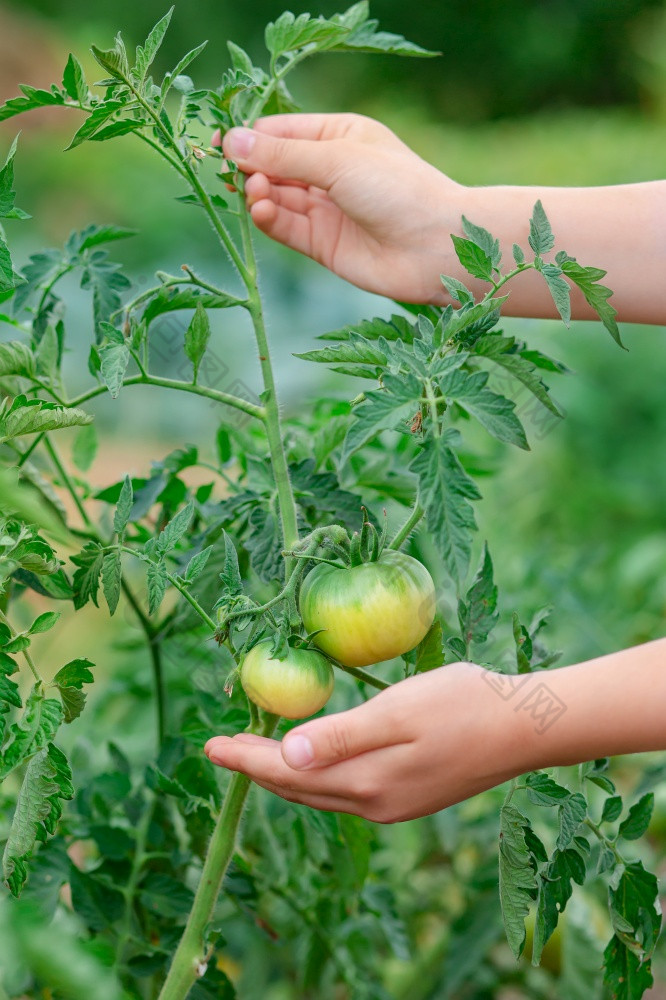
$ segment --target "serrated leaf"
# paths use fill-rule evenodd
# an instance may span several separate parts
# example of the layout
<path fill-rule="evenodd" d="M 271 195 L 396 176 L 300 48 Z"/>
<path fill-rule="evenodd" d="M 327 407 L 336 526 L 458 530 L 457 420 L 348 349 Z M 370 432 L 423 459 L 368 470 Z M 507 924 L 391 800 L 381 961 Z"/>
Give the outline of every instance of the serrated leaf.
<path fill-rule="evenodd" d="M 569 326 L 571 318 L 570 293 L 570 287 L 566 281 L 562 276 L 562 271 L 560 267 L 554 264 L 544 264 L 540 270 L 546 282 L 554 303 L 564 323 Z"/>
<path fill-rule="evenodd" d="M 204 41 L 184 55 L 173 70 L 165 75 L 161 88 L 161 93 L 160 98 L 163 103 L 174 81 L 207 46 L 208 42 Z"/>
<path fill-rule="evenodd" d="M 91 249 L 100 245 L 106 244 L 131 237 L 137 234 L 137 230 L 111 225 L 100 226 L 91 224 L 78 234 L 78 240 L 77 253 L 82 253 L 86 250 Z"/>
<path fill-rule="evenodd" d="M 0 122 L 33 109 L 46 106 L 61 105 L 65 103 L 61 93 L 39 89 L 25 85 L 19 85 L 24 96 L 13 98 L 0 107 Z"/>
<path fill-rule="evenodd" d="M 39 685 L 35 685 L 26 701 L 24 712 L 20 719 L 9 728 L 9 741 L 4 751 L 4 755 L 0 764 L 0 780 L 15 768 L 47 745 L 56 733 L 63 719 L 63 712 L 59 701 L 45 697 Z"/>
<path fill-rule="evenodd" d="M 440 279 L 449 295 L 455 300 L 463 305 L 467 303 L 474 303 L 474 297 L 471 291 L 461 282 L 456 278 L 444 275 L 440 275 Z"/>
<path fill-rule="evenodd" d="M 90 139 L 98 131 L 109 122 L 112 117 L 124 106 L 124 102 L 119 100 L 112 99 L 103 102 L 95 107 L 91 113 L 75 134 L 66 149 L 66 151 L 73 149 L 85 141 Z"/>
<path fill-rule="evenodd" d="M 275 22 L 271 22 L 266 26 L 264 38 L 267 50 L 275 57 L 295 51 L 308 44 L 317 48 L 327 47 L 340 41 L 351 33 L 349 28 L 341 24 L 337 24 L 322 17 L 313 18 L 305 12 L 297 17 L 289 11 L 285 11 Z"/>
<path fill-rule="evenodd" d="M 410 468 L 419 478 L 419 492 L 422 506 L 426 509 L 427 526 L 451 576 L 457 582 L 464 579 L 468 569 L 471 550 L 472 532 L 477 529 L 473 511 L 468 501 L 480 499 L 480 493 L 476 485 L 465 472 L 451 445 L 454 438 L 451 434 L 437 438 L 428 437 L 422 449 L 411 464 Z"/>
<path fill-rule="evenodd" d="M 643 962 L 634 954 L 614 935 L 609 942 L 604 952 L 604 984 L 610 988 L 613 1000 L 641 1000 L 645 994 L 654 984 L 650 961 Z"/>
<path fill-rule="evenodd" d="M 418 335 L 416 324 L 406 317 L 396 314 L 391 316 L 389 320 L 379 317 L 362 321 L 358 324 L 348 325 L 340 329 L 328 332 L 319 336 L 319 340 L 347 341 L 355 334 L 361 336 L 365 340 L 377 340 L 381 338 L 388 341 L 395 341 L 400 340 L 406 344 L 411 344 Z"/>
<path fill-rule="evenodd" d="M 27 864 L 41 829 L 48 833 L 53 833 L 61 811 L 60 799 L 72 799 L 74 793 L 71 781 L 71 771 L 63 753 L 51 744 L 38 752 L 28 764 L 18 796 L 14 815 L 3 855 L 3 876 L 13 895 L 18 896 L 27 876 Z"/>
<path fill-rule="evenodd" d="M 459 601 L 458 610 L 461 633 L 467 644 L 473 643 L 478 644 L 486 642 L 488 636 L 498 621 L 497 601 L 498 591 L 494 582 L 493 571 L 493 566 L 487 544 L 485 544 L 481 565 L 464 601 Z"/>
<path fill-rule="evenodd" d="M 250 559 L 252 567 L 263 581 L 272 583 L 283 576 L 284 561 L 281 555 L 282 545 L 282 535 L 278 519 L 274 513 L 261 507 L 256 507 L 252 512 L 250 519 L 251 533 L 245 544 L 250 552 Z"/>
<path fill-rule="evenodd" d="M 604 981 L 613 991 L 614 1000 L 640 1000 L 645 989 L 652 985 L 650 960 L 661 926 L 658 882 L 656 876 L 644 869 L 642 862 L 636 861 L 619 868 L 613 873 L 609 888 L 609 905 L 615 933 L 604 953 L 605 967 Z"/>
<path fill-rule="evenodd" d="M 160 555 L 164 555 L 176 546 L 186 533 L 191 523 L 194 512 L 194 504 L 190 502 L 178 512 L 174 516 L 165 526 L 156 539 L 156 550 Z"/>
<path fill-rule="evenodd" d="M 81 609 L 90 599 L 97 606 L 97 596 L 101 571 L 104 558 L 104 551 L 98 542 L 88 542 L 78 554 L 70 558 L 77 568 L 72 581 L 74 593 L 73 601 L 75 609 Z"/>
<path fill-rule="evenodd" d="M 222 533 L 221 544 L 224 549 L 224 561 L 222 569 L 220 573 L 220 581 L 223 590 L 227 592 L 229 596 L 235 596 L 243 593 L 243 587 L 242 578 L 240 573 L 237 553 L 233 542 L 227 533 L 223 529 Z"/>
<path fill-rule="evenodd" d="M 158 611 L 164 597 L 168 583 L 165 563 L 162 560 L 156 563 L 151 561 L 147 568 L 147 581 L 149 605 L 149 614 L 152 615 Z"/>
<path fill-rule="evenodd" d="M 537 889 L 536 877 L 530 861 L 531 857 L 525 839 L 525 828 L 529 825 L 526 817 L 510 804 L 504 804 L 500 813 L 499 858 L 499 882 L 501 910 L 508 943 L 516 959 L 520 958 L 525 942 L 525 920 L 533 897 Z"/>
<path fill-rule="evenodd" d="M 541 201 L 539 199 L 535 204 L 532 216 L 530 222 L 530 231 L 528 239 L 531 248 L 538 257 L 553 249 L 555 241 L 549 221 L 547 217 Z"/>
<path fill-rule="evenodd" d="M 559 831 L 556 844 L 559 850 L 563 850 L 570 845 L 578 828 L 587 815 L 587 803 L 585 797 L 579 793 L 573 793 L 563 801 L 559 808 Z"/>
<path fill-rule="evenodd" d="M 195 309 L 199 304 L 206 309 L 227 308 L 238 305 L 240 300 L 230 295 L 221 295 L 188 288 L 174 291 L 164 288 L 149 300 L 142 317 L 147 325 L 158 316 L 167 312 L 188 309 Z"/>
<path fill-rule="evenodd" d="M 294 356 L 301 359 L 319 363 L 356 363 L 375 366 L 386 366 L 388 359 L 387 354 L 353 330 L 349 330 L 349 340 L 331 347 L 294 354 Z"/>
<path fill-rule="evenodd" d="M 145 80 L 147 72 L 154 59 L 161 45 L 169 25 L 175 7 L 171 7 L 169 11 L 160 19 L 150 32 L 143 46 L 137 46 L 136 51 L 136 59 L 133 73 L 142 84 Z"/>
<path fill-rule="evenodd" d="M 519 245 L 514 243 L 512 247 L 512 252 L 514 260 L 517 266 L 524 264 L 525 260 L 525 256 L 524 252 Z"/>
<path fill-rule="evenodd" d="M 329 51 L 379 53 L 408 57 L 430 58 L 440 54 L 426 49 L 408 41 L 403 36 L 377 30 L 378 23 L 376 19 L 368 19 L 368 8 L 358 2 L 344 14 L 335 16 L 331 19 L 353 29 L 342 41 L 327 46 Z"/>
<path fill-rule="evenodd" d="M 473 223 L 463 215 L 462 217 L 463 229 L 466 237 L 473 242 L 483 250 L 490 260 L 494 269 L 499 270 L 502 257 L 499 240 L 494 238 L 488 230 Z"/>
<path fill-rule="evenodd" d="M 422 384 L 413 374 L 398 377 L 387 373 L 384 377 L 384 387 L 367 393 L 364 401 L 353 410 L 354 419 L 349 426 L 343 449 L 343 461 L 382 430 L 393 429 L 405 424 L 419 410 L 422 391 Z"/>
<path fill-rule="evenodd" d="M 113 523 L 114 530 L 119 537 L 124 531 L 129 521 L 134 501 L 134 495 L 131 477 L 125 475 L 114 514 Z"/>
<path fill-rule="evenodd" d="M 506 397 L 493 392 L 487 388 L 488 373 L 480 372 L 470 375 L 463 371 L 456 370 L 439 379 L 440 394 L 456 401 L 461 407 L 475 417 L 488 432 L 499 440 L 515 445 L 525 450 L 529 450 L 523 426 L 515 413 L 515 404 Z"/>
<path fill-rule="evenodd" d="M 128 347 L 124 344 L 110 344 L 99 349 L 100 362 L 102 378 L 106 385 L 112 398 L 117 398 L 123 383 L 131 355 Z"/>
<path fill-rule="evenodd" d="M 570 259 L 562 263 L 562 271 L 580 289 L 589 305 L 594 309 L 601 321 L 618 345 L 623 347 L 616 319 L 617 312 L 608 300 L 613 294 L 611 289 L 599 282 L 606 275 L 606 271 L 598 268 L 581 266 L 575 259 Z"/>
<path fill-rule="evenodd" d="M 189 562 L 184 573 L 184 579 L 188 582 L 192 582 L 202 573 L 213 550 L 213 546 L 211 545 L 199 552 L 195 554 Z"/>
<path fill-rule="evenodd" d="M 635 840 L 640 838 L 647 830 L 653 813 L 655 800 L 653 791 L 642 796 L 639 801 L 632 805 L 627 816 L 620 825 L 618 831 L 618 836 L 626 840 Z"/>
<path fill-rule="evenodd" d="M 456 254 L 463 268 L 471 275 L 487 282 L 493 282 L 493 267 L 491 258 L 484 250 L 471 240 L 452 234 L 451 236 Z"/>
<path fill-rule="evenodd" d="M 94 678 L 90 668 L 94 665 L 90 660 L 83 658 L 70 661 L 58 671 L 53 680 L 58 689 L 63 704 L 64 716 L 64 722 L 68 724 L 79 717 L 85 705 L 86 696 L 82 689 L 84 684 L 92 683 Z"/>
<path fill-rule="evenodd" d="M 496 335 L 481 336 L 474 344 L 472 349 L 474 353 L 487 358 L 507 371 L 522 384 L 549 410 L 558 417 L 562 415 L 550 396 L 548 388 L 539 377 L 535 371 L 533 362 L 525 355 L 515 352 L 515 338 Z"/>
<path fill-rule="evenodd" d="M 115 44 L 112 49 L 102 50 L 95 45 L 91 46 L 91 51 L 98 63 L 114 77 L 126 83 L 130 72 L 129 71 L 125 46 L 119 33 L 115 40 Z"/>
<path fill-rule="evenodd" d="M 114 614 L 117 607 L 120 595 L 122 576 L 121 554 L 119 550 L 115 549 L 106 554 L 103 561 L 101 575 L 103 589 L 111 617 Z"/>
<path fill-rule="evenodd" d="M 559 805 L 571 795 L 570 790 L 559 784 L 543 771 L 529 773 L 526 779 L 527 792 L 530 800 L 537 805 L 546 806 Z"/>
<path fill-rule="evenodd" d="M 197 301 L 194 315 L 186 331 L 184 348 L 186 354 L 193 366 L 193 380 L 196 384 L 200 364 L 206 351 L 211 334 L 210 325 L 206 311 L 201 302 Z"/>
<path fill-rule="evenodd" d="M 89 91 L 82 66 L 76 57 L 70 53 L 63 75 L 63 89 L 72 100 L 82 104 L 87 103 L 89 96 Z"/>
<path fill-rule="evenodd" d="M 444 663 L 445 659 L 443 644 L 443 630 L 440 622 L 436 619 L 423 639 L 416 648 L 414 658 L 414 673 L 420 673 L 440 668 Z"/>
<path fill-rule="evenodd" d="M 545 945 L 557 926 L 558 920 L 573 892 L 572 881 L 579 885 L 584 885 L 586 874 L 585 861 L 576 850 L 570 848 L 563 851 L 556 850 L 545 869 L 538 876 L 538 890 L 532 956 L 532 965 L 538 965 Z"/>
<path fill-rule="evenodd" d="M 13 438 L 21 435 L 55 430 L 66 427 L 83 425 L 91 422 L 94 417 L 75 407 L 66 407 L 41 400 L 28 399 L 23 395 L 15 396 L 11 406 L 0 417 L 0 435 L 6 438 Z"/>
<path fill-rule="evenodd" d="M 101 324 L 108 321 L 111 315 L 121 308 L 121 297 L 120 293 L 128 288 L 130 284 L 129 280 L 124 274 L 120 273 L 120 265 L 109 261 L 107 251 L 95 249 L 92 253 L 88 254 L 86 266 L 82 273 L 81 287 L 85 289 L 91 289 L 93 293 L 93 309 L 96 333 L 96 340 L 98 344 L 102 341 Z"/>

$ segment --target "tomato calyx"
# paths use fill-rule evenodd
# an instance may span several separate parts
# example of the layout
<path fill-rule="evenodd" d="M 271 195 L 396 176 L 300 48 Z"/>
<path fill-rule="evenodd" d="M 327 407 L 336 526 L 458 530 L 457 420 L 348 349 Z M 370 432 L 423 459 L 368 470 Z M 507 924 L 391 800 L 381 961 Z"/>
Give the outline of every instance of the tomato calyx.
<path fill-rule="evenodd" d="M 350 541 L 349 561 L 352 568 L 367 562 L 377 562 L 385 548 L 387 536 L 387 515 L 384 509 L 384 523 L 380 534 L 369 519 L 367 510 L 363 505 L 363 524 L 360 532 L 354 532 Z"/>

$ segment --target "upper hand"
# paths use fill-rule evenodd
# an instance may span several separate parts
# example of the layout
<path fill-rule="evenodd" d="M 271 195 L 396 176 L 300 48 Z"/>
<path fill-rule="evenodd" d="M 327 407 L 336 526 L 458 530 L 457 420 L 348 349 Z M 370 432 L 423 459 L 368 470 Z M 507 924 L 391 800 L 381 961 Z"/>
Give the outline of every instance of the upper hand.
<path fill-rule="evenodd" d="M 395 822 L 427 815 L 529 770 L 529 730 L 523 717 L 515 714 L 487 681 L 487 671 L 470 663 L 457 663 L 401 681 L 356 708 L 307 722 L 287 734 L 282 742 L 246 733 L 210 739 L 204 749 L 212 762 L 243 773 L 262 786 L 287 799 L 323 810 L 353 813 L 378 822 Z"/>
<path fill-rule="evenodd" d="M 318 261 L 343 278 L 367 290 L 403 301 L 445 303 L 443 290 L 439 277 L 452 255 L 450 229 L 458 229 L 461 210 L 459 204 L 462 188 L 415 154 L 386 127 L 369 118 L 352 114 L 287 114 L 258 119 L 253 129 L 234 128 L 224 136 L 223 151 L 248 177 L 244 187 L 253 222 L 270 237 Z M 219 132 L 212 140 L 219 145 Z"/>

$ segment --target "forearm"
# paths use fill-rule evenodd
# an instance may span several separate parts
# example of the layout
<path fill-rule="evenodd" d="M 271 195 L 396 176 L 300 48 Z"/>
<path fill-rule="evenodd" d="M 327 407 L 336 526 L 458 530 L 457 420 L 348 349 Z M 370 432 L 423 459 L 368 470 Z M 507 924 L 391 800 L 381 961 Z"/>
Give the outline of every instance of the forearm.
<path fill-rule="evenodd" d="M 617 310 L 619 321 L 666 325 L 666 298 L 660 292 L 666 269 L 666 180 L 643 183 L 591 188 L 509 187 L 458 188 L 454 212 L 457 216 L 454 232 L 461 234 L 460 215 L 464 214 L 474 222 L 485 227 L 500 239 L 505 262 L 512 260 L 512 243 L 528 247 L 529 220 L 535 201 L 541 199 L 556 238 L 556 249 L 564 249 L 582 264 L 603 268 L 608 272 L 604 281 L 614 292 L 611 302 Z M 512 292 L 504 309 L 509 315 L 553 317 L 557 314 L 542 277 L 531 271 L 517 277 L 506 289 Z M 572 315 L 580 319 L 596 318 L 577 289 L 572 292 Z M 480 282 L 477 290 L 488 290 Z M 469 277 L 455 273 L 465 281 Z"/>
<path fill-rule="evenodd" d="M 529 683 L 534 693 L 539 685 L 564 708 L 552 724 L 540 732 L 533 724 L 527 736 L 530 769 L 570 764 L 607 756 L 666 749 L 666 638 L 572 666 L 529 676 Z M 526 714 L 522 720 L 530 725 Z"/>

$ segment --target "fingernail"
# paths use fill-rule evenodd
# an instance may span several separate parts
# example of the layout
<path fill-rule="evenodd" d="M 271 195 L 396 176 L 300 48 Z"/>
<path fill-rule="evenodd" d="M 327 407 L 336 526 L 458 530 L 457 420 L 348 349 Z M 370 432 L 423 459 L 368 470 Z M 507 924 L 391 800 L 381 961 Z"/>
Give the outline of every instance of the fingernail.
<path fill-rule="evenodd" d="M 230 130 L 227 136 L 227 148 L 230 155 L 234 158 L 244 158 L 250 155 L 256 139 L 255 133 L 250 129 L 237 127 Z"/>
<path fill-rule="evenodd" d="M 285 737 L 283 744 L 283 756 L 287 764 L 293 768 L 297 769 L 301 769 L 306 767 L 312 763 L 314 759 L 314 751 L 311 742 L 307 737 L 299 735 Z"/>

